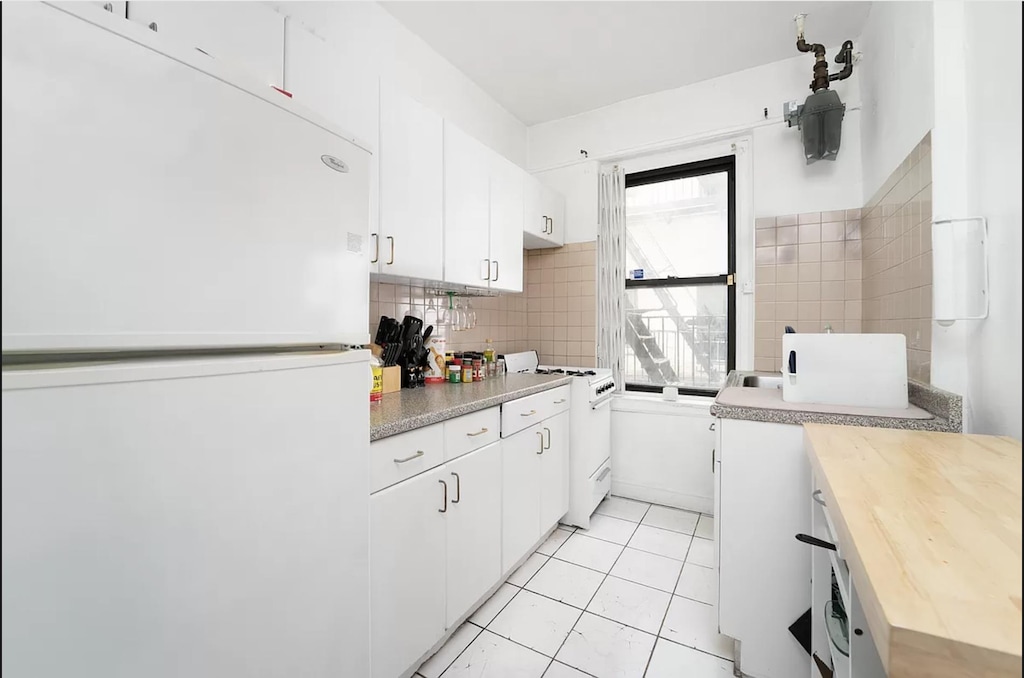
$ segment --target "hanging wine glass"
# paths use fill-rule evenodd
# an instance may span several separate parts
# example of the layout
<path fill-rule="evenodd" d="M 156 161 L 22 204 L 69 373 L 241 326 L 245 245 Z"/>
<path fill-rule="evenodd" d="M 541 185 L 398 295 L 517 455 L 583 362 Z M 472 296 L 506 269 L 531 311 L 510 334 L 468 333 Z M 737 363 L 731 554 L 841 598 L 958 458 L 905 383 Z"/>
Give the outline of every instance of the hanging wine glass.
<path fill-rule="evenodd" d="M 477 313 L 473 308 L 471 303 L 467 298 L 466 305 L 466 313 L 465 324 L 467 329 L 474 329 L 477 324 Z"/>

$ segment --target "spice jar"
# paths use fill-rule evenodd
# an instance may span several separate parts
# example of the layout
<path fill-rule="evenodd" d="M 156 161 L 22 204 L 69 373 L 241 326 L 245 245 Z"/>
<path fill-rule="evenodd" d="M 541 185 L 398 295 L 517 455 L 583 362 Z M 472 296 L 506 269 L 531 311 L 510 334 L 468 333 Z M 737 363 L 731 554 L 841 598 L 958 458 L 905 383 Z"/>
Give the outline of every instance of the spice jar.
<path fill-rule="evenodd" d="M 460 383 L 462 377 L 461 373 L 462 369 L 462 366 L 458 364 L 451 364 L 448 369 L 449 375 L 449 383 Z"/>

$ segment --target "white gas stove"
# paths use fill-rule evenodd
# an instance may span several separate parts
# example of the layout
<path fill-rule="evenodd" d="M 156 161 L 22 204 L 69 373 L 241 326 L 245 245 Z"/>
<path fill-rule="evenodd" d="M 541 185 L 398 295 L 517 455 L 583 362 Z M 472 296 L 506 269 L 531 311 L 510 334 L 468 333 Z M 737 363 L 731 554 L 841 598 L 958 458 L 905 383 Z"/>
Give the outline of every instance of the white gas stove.
<path fill-rule="evenodd" d="M 610 369 L 602 368 L 540 365 L 536 350 L 504 355 L 508 373 L 531 373 L 547 375 L 561 375 L 577 377 L 573 382 L 573 390 L 574 398 L 578 392 L 592 407 L 611 398 L 615 389 L 614 380 Z M 586 388 L 581 387 L 585 380 Z"/>
<path fill-rule="evenodd" d="M 616 387 L 610 369 L 598 368 L 540 365 L 536 350 L 503 355 L 508 373 L 528 373 L 571 376 L 570 433 L 570 508 L 562 522 L 587 529 L 594 510 L 611 489 L 610 428 L 610 404 Z"/>

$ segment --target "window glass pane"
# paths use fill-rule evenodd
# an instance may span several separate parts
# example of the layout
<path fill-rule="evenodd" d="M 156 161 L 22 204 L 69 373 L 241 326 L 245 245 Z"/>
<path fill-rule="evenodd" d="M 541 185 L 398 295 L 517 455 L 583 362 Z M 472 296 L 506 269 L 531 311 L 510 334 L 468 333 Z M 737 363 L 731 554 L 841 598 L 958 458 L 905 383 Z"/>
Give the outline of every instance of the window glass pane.
<path fill-rule="evenodd" d="M 683 287 L 633 288 L 626 289 L 626 354 L 624 376 L 627 384 L 672 385 L 689 388 L 719 389 L 724 383 L 727 373 L 728 333 L 727 288 L 724 284 Z"/>
<path fill-rule="evenodd" d="M 677 179 L 626 188 L 627 271 L 644 269 L 644 278 L 691 277 L 728 274 L 728 175 L 725 171 L 711 174 Z"/>

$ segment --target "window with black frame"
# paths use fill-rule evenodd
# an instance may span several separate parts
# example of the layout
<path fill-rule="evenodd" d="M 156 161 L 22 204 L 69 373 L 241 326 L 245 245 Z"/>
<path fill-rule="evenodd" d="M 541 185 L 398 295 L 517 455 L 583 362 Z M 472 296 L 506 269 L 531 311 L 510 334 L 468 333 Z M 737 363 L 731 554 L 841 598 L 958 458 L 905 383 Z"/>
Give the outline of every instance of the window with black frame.
<path fill-rule="evenodd" d="M 666 386 L 676 386 L 681 393 L 706 394 L 718 391 L 735 363 L 735 288 L 732 281 L 735 268 L 735 157 L 731 156 L 630 174 L 625 176 L 627 273 L 624 377 L 627 390 L 660 391 Z"/>

